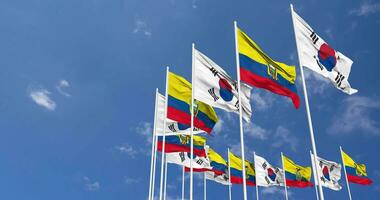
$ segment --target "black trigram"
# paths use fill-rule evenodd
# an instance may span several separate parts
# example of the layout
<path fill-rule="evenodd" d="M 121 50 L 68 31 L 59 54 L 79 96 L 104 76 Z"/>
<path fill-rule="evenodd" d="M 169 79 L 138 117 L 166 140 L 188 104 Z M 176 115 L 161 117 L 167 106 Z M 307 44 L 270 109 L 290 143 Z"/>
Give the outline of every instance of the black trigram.
<path fill-rule="evenodd" d="M 215 102 L 220 98 L 215 94 L 215 88 L 212 88 L 208 90 L 209 94 L 211 95 Z"/>
<path fill-rule="evenodd" d="M 335 79 L 335 81 L 338 87 L 340 88 L 341 84 L 345 78 L 345 76 L 343 76 L 339 71 L 338 74 Z"/>
<path fill-rule="evenodd" d="M 237 101 L 234 106 L 235 106 L 235 107 L 239 112 L 239 101 Z"/>
<path fill-rule="evenodd" d="M 183 162 L 185 161 L 185 152 L 180 152 L 179 155 L 182 163 Z"/>
<path fill-rule="evenodd" d="M 265 161 L 262 165 L 262 166 L 265 170 L 267 166 L 267 163 Z"/>
<path fill-rule="evenodd" d="M 214 75 L 215 76 L 217 76 L 218 72 L 215 68 L 211 67 L 210 70 Z"/>
<path fill-rule="evenodd" d="M 202 165 L 203 164 L 203 160 L 200 159 L 196 161 L 197 164 Z"/>
<path fill-rule="evenodd" d="M 265 179 L 268 185 L 269 184 L 271 183 L 271 181 L 266 175 Z"/>
<path fill-rule="evenodd" d="M 319 39 L 319 37 L 314 33 L 316 32 L 312 32 L 310 36 L 314 44 L 316 44 L 316 43 Z"/>
<path fill-rule="evenodd" d="M 174 124 L 170 124 L 168 127 L 170 131 L 171 130 L 173 132 L 177 132 L 177 130 L 175 128 Z"/>

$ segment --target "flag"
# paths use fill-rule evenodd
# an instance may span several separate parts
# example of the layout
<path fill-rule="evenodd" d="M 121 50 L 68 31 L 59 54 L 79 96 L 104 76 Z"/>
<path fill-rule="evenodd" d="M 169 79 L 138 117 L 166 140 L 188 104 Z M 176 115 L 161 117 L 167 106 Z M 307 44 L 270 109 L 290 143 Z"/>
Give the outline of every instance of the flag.
<path fill-rule="evenodd" d="M 207 157 L 210 163 L 211 169 L 209 168 L 194 168 L 193 171 L 196 172 L 203 172 L 206 174 L 206 178 L 222 184 L 227 185 L 229 184 L 229 179 L 227 162 L 217 153 L 211 148 L 206 145 L 207 153 Z M 189 167 L 185 167 L 185 172 L 190 172 L 190 168 Z"/>
<path fill-rule="evenodd" d="M 283 159 L 284 167 L 286 182 L 286 186 L 291 187 L 298 187 L 302 188 L 310 186 L 314 186 L 313 185 L 310 181 L 311 177 L 311 168 L 302 166 L 296 164 L 286 156 L 283 156 L 282 159 Z"/>
<path fill-rule="evenodd" d="M 296 70 L 294 66 L 289 66 L 283 63 L 272 60 L 269 56 L 265 54 L 257 44 L 247 36 L 244 32 L 237 28 L 238 52 L 239 52 L 240 70 L 240 74 L 241 80 L 250 85 L 260 88 L 266 89 L 274 93 L 285 96 L 289 97 L 292 101 L 295 107 L 299 109 L 300 101 L 295 84 L 296 76 Z"/>
<path fill-rule="evenodd" d="M 193 84 L 195 88 L 194 94 L 194 98 L 214 107 L 220 108 L 225 110 L 229 112 L 235 112 L 239 114 L 239 99 L 238 92 L 237 81 L 233 80 L 224 70 L 209 58 L 194 48 L 194 67 L 195 75 Z M 252 113 L 250 103 L 250 95 L 251 87 L 245 84 L 241 84 L 241 92 L 242 110 L 243 118 L 247 121 L 249 121 Z"/>
<path fill-rule="evenodd" d="M 191 102 L 192 86 L 186 79 L 171 72 L 169 72 L 168 83 L 168 101 L 167 116 L 168 118 L 183 124 L 190 126 L 191 124 Z M 210 106 L 195 99 L 194 114 L 194 126 L 208 133 L 210 133 L 218 119 L 214 109 Z"/>
<path fill-rule="evenodd" d="M 166 153 L 166 158 L 168 163 L 171 163 L 181 165 L 185 167 L 190 167 L 190 162 L 193 161 L 192 166 L 193 168 L 200 169 L 211 169 L 210 162 L 208 158 L 209 157 L 203 157 L 195 155 L 193 155 L 193 159 L 191 159 L 191 154 L 188 152 L 176 152 L 172 153 Z M 206 148 L 205 147 L 207 153 L 207 146 Z"/>
<path fill-rule="evenodd" d="M 273 166 L 269 163 L 262 157 L 255 155 L 254 159 L 256 172 L 256 181 L 258 186 L 262 186 L 266 187 L 271 186 L 284 186 L 284 172 L 282 169 Z"/>
<path fill-rule="evenodd" d="M 158 99 L 156 107 L 157 116 L 156 119 L 156 135 L 161 136 L 163 135 L 164 131 L 163 127 L 165 118 L 165 108 L 166 104 L 165 102 L 165 98 L 162 94 L 158 93 Z M 189 135 L 190 133 L 190 126 L 174 121 L 170 119 L 166 118 L 166 123 L 165 134 L 168 135 L 172 135 L 185 134 Z M 195 127 L 194 126 L 193 133 L 194 134 L 202 133 L 204 131 L 202 131 Z"/>
<path fill-rule="evenodd" d="M 190 138 L 192 138 L 188 135 L 174 135 L 172 136 L 165 136 L 165 153 L 180 152 L 191 152 L 190 142 Z M 195 155 L 203 157 L 206 157 L 205 145 L 206 139 L 200 136 L 196 135 L 194 136 L 193 137 L 193 151 Z M 163 136 L 158 136 L 157 139 L 157 149 L 162 152 L 162 148 Z"/>
<path fill-rule="evenodd" d="M 368 178 L 367 172 L 366 170 L 366 166 L 363 164 L 356 163 L 352 158 L 343 151 L 342 150 L 342 155 L 344 164 L 346 169 L 347 174 L 347 178 L 349 182 L 358 184 L 363 185 L 367 185 L 372 184 L 372 180 Z"/>
<path fill-rule="evenodd" d="M 324 187 L 326 187 L 336 191 L 342 190 L 342 186 L 338 183 L 341 178 L 341 165 L 335 162 L 326 160 L 318 157 L 317 158 L 316 172 L 318 172 L 316 175 L 319 180 L 320 184 Z M 311 155 L 311 159 L 313 164 L 314 164 L 314 158 L 312 153 Z"/>
<path fill-rule="evenodd" d="M 231 183 L 236 184 L 243 184 L 242 161 L 242 159 L 236 156 L 231 152 L 229 152 L 230 166 Z M 249 186 L 255 186 L 256 182 L 255 175 L 255 169 L 254 165 L 250 162 L 249 161 L 245 161 L 245 163 L 246 171 L 245 169 L 246 175 L 246 184 Z"/>
<path fill-rule="evenodd" d="M 228 170 L 227 162 L 224 160 L 222 156 L 221 156 L 217 153 L 211 148 L 206 145 L 207 147 L 207 156 L 210 162 L 211 169 L 207 168 L 201 169 L 196 169 L 192 171 L 198 172 L 202 172 L 211 171 L 219 175 L 226 174 Z M 189 172 L 190 170 L 190 169 L 186 167 L 184 171 Z"/>
<path fill-rule="evenodd" d="M 225 185 L 229 185 L 229 179 L 228 168 L 227 163 L 222 156 L 215 152 L 213 149 L 209 148 L 208 151 L 208 157 L 210 161 L 210 164 L 212 168 L 211 171 L 205 172 L 206 174 L 206 178 Z"/>
<path fill-rule="evenodd" d="M 300 65 L 304 66 L 310 69 L 328 79 L 333 83 L 335 87 L 344 92 L 351 95 L 357 92 L 357 90 L 352 88 L 351 87 L 348 81 L 349 76 L 353 62 L 352 60 L 344 55 L 340 52 L 335 50 L 328 44 L 305 22 L 296 12 L 292 11 L 293 20 L 294 28 L 298 50 L 299 55 Z"/>
<path fill-rule="evenodd" d="M 206 179 L 211 180 L 224 185 L 228 185 L 230 184 L 229 181 L 228 174 L 225 173 L 221 174 L 217 174 L 211 171 L 206 171 L 208 172 L 204 172 L 206 176 Z"/>

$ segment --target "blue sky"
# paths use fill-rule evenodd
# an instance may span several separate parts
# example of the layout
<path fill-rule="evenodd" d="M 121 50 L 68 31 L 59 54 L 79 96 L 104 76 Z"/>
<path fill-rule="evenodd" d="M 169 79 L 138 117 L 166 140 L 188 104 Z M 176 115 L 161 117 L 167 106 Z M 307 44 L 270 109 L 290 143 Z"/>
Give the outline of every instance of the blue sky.
<path fill-rule="evenodd" d="M 236 77 L 233 26 L 233 20 L 274 59 L 298 66 L 296 50 L 289 8 L 289 4 L 293 3 L 297 12 L 332 46 L 354 60 L 350 78 L 351 85 L 359 90 L 359 94 L 347 96 L 319 77 L 306 70 L 307 82 L 318 152 L 321 157 L 340 162 L 339 144 L 357 160 L 367 164 L 368 173 L 375 183 L 368 187 L 351 185 L 353 199 L 376 199 L 380 194 L 380 162 L 378 158 L 380 130 L 380 99 L 378 86 L 380 81 L 377 77 L 380 27 L 380 2 L 372 0 L 344 1 L 268 1 L 166 0 L 157 1 L 151 0 L 67 0 L 63 1 L 31 0 L 0 0 L 0 174 L 0 199 L 57 199 L 92 199 L 145 199 L 148 192 L 150 157 L 149 137 L 152 131 L 155 87 L 164 92 L 165 66 L 170 65 L 172 71 L 191 79 L 191 43 L 195 42 L 198 49 L 222 66 L 232 77 Z M 245 125 L 246 155 L 252 157 L 253 150 L 275 164 L 280 164 L 280 151 L 300 164 L 310 165 L 309 153 L 310 141 L 301 85 L 298 79 L 297 84 L 302 101 L 300 109 L 296 110 L 288 99 L 254 88 L 251 102 L 254 112 L 251 125 Z M 217 110 L 220 120 L 212 136 L 207 143 L 226 158 L 228 146 L 239 155 L 238 115 Z M 172 199 L 180 198 L 180 168 L 170 164 L 168 179 L 168 196 Z M 208 181 L 208 199 L 228 199 L 228 188 Z M 290 189 L 290 199 L 313 199 L 315 190 L 311 189 Z M 283 199 L 282 188 L 260 189 L 260 197 L 268 199 Z M 337 192 L 325 189 L 325 199 L 347 199 L 347 190 L 342 179 L 343 191 Z M 200 176 L 195 177 L 195 197 L 199 200 L 203 196 Z M 237 185 L 233 187 L 233 199 L 241 199 L 242 187 Z M 254 199 L 255 189 L 248 188 L 249 199 Z"/>

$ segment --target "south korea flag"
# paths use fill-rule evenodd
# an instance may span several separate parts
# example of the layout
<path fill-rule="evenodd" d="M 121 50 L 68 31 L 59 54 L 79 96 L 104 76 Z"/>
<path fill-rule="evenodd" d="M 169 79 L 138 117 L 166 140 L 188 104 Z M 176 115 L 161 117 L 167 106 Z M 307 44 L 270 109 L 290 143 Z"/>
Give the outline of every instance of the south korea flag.
<path fill-rule="evenodd" d="M 256 176 L 256 183 L 258 186 L 262 186 L 266 187 L 271 186 L 284 186 L 284 170 L 277 167 L 272 166 L 267 160 L 262 157 L 255 155 L 254 157 Z"/>
<path fill-rule="evenodd" d="M 314 167 L 314 158 L 312 153 L 311 155 L 311 159 L 313 164 L 314 172 L 314 173 L 317 172 L 316 178 L 320 179 L 319 180 L 319 183 L 324 187 L 326 187 L 333 190 L 338 191 L 342 189 L 342 186 L 338 183 L 341 178 L 341 165 L 335 162 L 326 160 L 321 158 L 317 157 L 317 161 L 316 170 Z M 318 183 L 317 181 L 316 184 Z"/>
<path fill-rule="evenodd" d="M 348 80 L 353 62 L 352 60 L 344 55 L 340 52 L 335 50 L 318 35 L 297 13 L 292 10 L 292 14 L 293 22 L 297 45 L 300 64 L 327 78 L 333 83 L 335 87 L 344 92 L 350 95 L 355 93 L 358 91 L 350 87 Z"/>
<path fill-rule="evenodd" d="M 194 86 L 194 98 L 207 104 L 211 106 L 219 108 L 231 112 L 239 113 L 239 103 L 238 88 L 237 81 L 233 80 L 223 69 L 210 59 L 199 51 L 194 49 L 194 79 L 193 88 Z M 249 121 L 252 113 L 250 103 L 250 95 L 251 87 L 241 82 L 241 92 L 242 110 L 243 118 L 247 121 Z"/>

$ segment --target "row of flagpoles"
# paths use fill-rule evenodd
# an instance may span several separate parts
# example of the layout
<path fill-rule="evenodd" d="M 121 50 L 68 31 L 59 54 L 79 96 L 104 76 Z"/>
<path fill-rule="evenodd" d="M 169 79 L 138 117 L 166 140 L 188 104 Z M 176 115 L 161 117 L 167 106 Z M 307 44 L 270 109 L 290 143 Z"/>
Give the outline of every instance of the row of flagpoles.
<path fill-rule="evenodd" d="M 192 48 L 192 79 L 190 83 L 182 77 L 170 72 L 168 66 L 166 72 L 165 97 L 156 91 L 154 125 L 149 192 L 149 200 L 155 198 L 156 154 L 157 150 L 162 151 L 161 158 L 159 200 L 166 199 L 166 181 L 168 153 L 180 152 L 179 156 L 184 160 L 184 152 L 189 153 L 190 159 L 188 165 L 190 174 L 189 199 L 193 200 L 193 173 L 199 163 L 192 162 L 195 156 L 208 158 L 207 151 L 202 151 L 201 144 L 205 145 L 204 139 L 193 135 L 203 132 L 210 133 L 218 120 L 214 107 L 239 114 L 239 119 L 241 162 L 237 164 L 241 174 L 240 180 L 243 185 L 243 198 L 247 200 L 247 182 L 251 185 L 249 173 L 254 173 L 257 188 L 257 168 L 248 166 L 249 162 L 245 162 L 243 119 L 249 123 L 252 112 L 249 101 L 251 87 L 256 87 L 266 89 L 276 94 L 289 97 L 297 109 L 301 105 L 295 84 L 296 78 L 296 68 L 271 59 L 251 38 L 238 28 L 237 22 L 234 22 L 236 67 L 237 73 L 237 80 L 232 79 L 221 67 L 196 49 L 193 43 Z M 317 169 L 319 163 L 313 129 L 303 68 L 306 67 L 330 80 L 335 87 L 347 94 L 354 94 L 358 90 L 351 88 L 348 80 L 352 63 L 350 59 L 332 48 L 321 38 L 314 31 L 293 9 L 290 4 L 294 31 L 300 67 L 302 84 L 312 148 L 312 168 L 316 177 L 321 177 Z M 365 166 L 352 161 L 350 168 L 354 169 L 356 175 L 366 177 Z M 317 196 L 322 200 L 324 199 L 321 180 L 314 177 L 315 183 L 318 188 Z M 182 200 L 184 197 L 184 185 L 185 167 L 183 167 L 182 178 Z M 228 178 L 231 182 L 230 151 L 229 153 L 228 166 Z M 231 184 L 229 184 L 229 196 L 231 200 Z M 287 195 L 286 185 L 288 181 L 283 181 Z M 348 182 L 347 183 L 350 199 L 351 199 Z M 206 182 L 206 172 L 203 180 Z M 256 188 L 256 195 L 258 200 L 258 192 Z M 345 174 L 347 180 L 346 167 Z M 206 193 L 206 183 L 204 189 Z"/>

